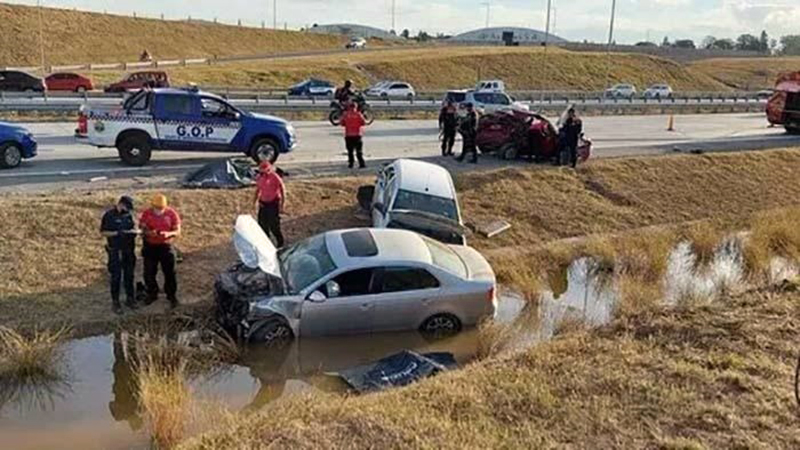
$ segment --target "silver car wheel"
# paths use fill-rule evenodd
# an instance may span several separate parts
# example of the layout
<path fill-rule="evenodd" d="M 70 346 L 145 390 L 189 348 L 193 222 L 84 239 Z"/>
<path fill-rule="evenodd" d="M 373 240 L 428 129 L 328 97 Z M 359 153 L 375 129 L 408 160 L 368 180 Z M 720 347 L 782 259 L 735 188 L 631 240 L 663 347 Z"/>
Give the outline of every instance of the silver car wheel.
<path fill-rule="evenodd" d="M 443 315 L 433 317 L 426 322 L 425 327 L 425 331 L 433 333 L 443 332 L 447 332 L 456 331 L 458 327 L 455 321 L 452 317 Z"/>
<path fill-rule="evenodd" d="M 270 144 L 263 144 L 258 147 L 256 151 L 256 155 L 259 161 L 271 161 L 276 153 L 276 150 L 274 146 Z"/>
<path fill-rule="evenodd" d="M 4 154 L 4 160 L 6 167 L 15 167 L 20 164 L 22 159 L 22 155 L 20 149 L 16 145 L 12 145 L 7 147 Z"/>

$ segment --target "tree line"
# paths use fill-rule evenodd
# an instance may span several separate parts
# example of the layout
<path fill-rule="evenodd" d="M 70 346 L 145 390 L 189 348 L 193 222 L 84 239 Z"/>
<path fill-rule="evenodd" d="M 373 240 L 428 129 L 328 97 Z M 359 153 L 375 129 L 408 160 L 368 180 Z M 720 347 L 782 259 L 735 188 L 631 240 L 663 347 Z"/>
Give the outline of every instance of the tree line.
<path fill-rule="evenodd" d="M 669 47 L 691 49 L 698 49 L 740 51 L 758 52 L 766 54 L 785 55 L 800 55 L 800 35 L 789 35 L 783 36 L 778 39 L 771 38 L 766 31 L 762 31 L 759 37 L 751 34 L 743 34 L 735 39 L 727 38 L 718 38 L 714 36 L 708 36 L 701 41 L 698 46 L 692 39 L 680 39 L 670 42 L 669 37 L 665 37 L 661 44 L 662 47 Z M 658 46 L 654 43 L 645 41 L 635 44 L 638 46 Z"/>

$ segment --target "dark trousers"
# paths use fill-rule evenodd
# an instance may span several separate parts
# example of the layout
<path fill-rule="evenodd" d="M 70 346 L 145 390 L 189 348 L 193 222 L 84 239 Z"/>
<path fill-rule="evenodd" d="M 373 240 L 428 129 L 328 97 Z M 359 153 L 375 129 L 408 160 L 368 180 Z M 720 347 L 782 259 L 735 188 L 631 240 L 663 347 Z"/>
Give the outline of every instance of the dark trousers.
<path fill-rule="evenodd" d="M 271 203 L 260 203 L 258 214 L 258 222 L 263 231 L 267 234 L 268 237 L 274 238 L 277 249 L 284 246 L 284 238 L 281 230 L 280 207 L 279 202 L 273 202 Z"/>
<path fill-rule="evenodd" d="M 134 282 L 134 273 L 136 261 L 136 257 L 133 248 L 124 251 L 117 248 L 107 247 L 108 261 L 107 266 L 110 276 L 110 287 L 111 297 L 114 304 L 118 304 L 119 300 L 121 284 L 124 288 L 127 301 L 131 302 L 135 299 Z"/>
<path fill-rule="evenodd" d="M 570 160 L 570 164 L 574 169 L 577 165 L 578 155 L 577 148 L 577 144 L 567 144 L 567 149 L 569 154 Z"/>
<path fill-rule="evenodd" d="M 177 299 L 176 295 L 177 291 L 176 262 L 176 255 L 174 249 L 170 244 L 156 245 L 145 244 L 142 250 L 142 254 L 144 261 L 144 278 L 147 292 L 148 302 L 152 302 L 157 298 L 159 291 L 157 277 L 159 265 L 164 275 L 164 291 L 169 301 L 173 302 Z"/>
<path fill-rule="evenodd" d="M 463 136 L 463 140 L 462 153 L 458 158 L 459 162 L 464 160 L 468 154 L 471 154 L 471 162 L 477 162 L 478 158 L 476 143 L 474 138 L 470 136 Z"/>
<path fill-rule="evenodd" d="M 456 134 L 456 129 L 454 128 L 452 129 L 444 128 L 442 135 L 442 146 L 441 148 L 443 156 L 453 155 L 453 148 L 455 144 Z"/>
<path fill-rule="evenodd" d="M 345 142 L 348 155 L 348 167 L 352 168 L 355 162 L 354 153 L 358 160 L 359 166 L 361 168 L 366 167 L 365 162 L 363 156 L 363 140 L 361 136 L 352 136 L 350 137 L 345 137 Z"/>

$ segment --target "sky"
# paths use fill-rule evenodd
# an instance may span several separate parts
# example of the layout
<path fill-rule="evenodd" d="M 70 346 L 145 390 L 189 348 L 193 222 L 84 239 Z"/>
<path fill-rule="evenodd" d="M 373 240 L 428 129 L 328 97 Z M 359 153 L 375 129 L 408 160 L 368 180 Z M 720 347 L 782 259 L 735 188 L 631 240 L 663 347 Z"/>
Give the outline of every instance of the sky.
<path fill-rule="evenodd" d="M 661 42 L 666 35 L 671 40 L 687 38 L 699 41 L 709 35 L 734 38 L 743 33 L 759 34 L 764 29 L 774 38 L 787 34 L 800 34 L 800 0 L 618 0 L 614 40 L 620 43 L 633 43 L 645 40 Z M 233 23 L 241 20 L 244 25 L 259 26 L 264 22 L 271 28 L 273 21 L 273 1 L 277 1 L 277 20 L 281 28 L 297 29 L 315 24 L 358 23 L 390 30 L 392 23 L 392 0 L 138 0 L 134 2 L 99 0 L 42 0 L 42 5 L 132 15 L 178 19 L 187 17 Z M 408 29 L 414 34 L 421 29 L 432 34 L 438 33 L 455 34 L 485 26 L 488 12 L 490 26 L 520 26 L 545 30 L 547 0 L 394 0 L 396 30 Z M 552 23 L 553 33 L 569 40 L 607 42 L 612 0 L 551 0 L 554 9 Z M 37 0 L 0 0 L 10 3 L 35 5 Z"/>

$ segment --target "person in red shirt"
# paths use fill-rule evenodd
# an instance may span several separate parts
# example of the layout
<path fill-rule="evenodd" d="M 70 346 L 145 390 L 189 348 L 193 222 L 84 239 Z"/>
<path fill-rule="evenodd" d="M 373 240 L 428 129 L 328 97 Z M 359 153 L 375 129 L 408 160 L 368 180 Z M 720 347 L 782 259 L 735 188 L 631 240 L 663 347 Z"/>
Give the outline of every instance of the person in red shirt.
<path fill-rule="evenodd" d="M 151 201 L 151 208 L 143 212 L 140 218 L 140 227 L 143 233 L 144 241 L 142 256 L 144 260 L 144 277 L 147 294 L 146 304 L 151 304 L 157 299 L 159 288 L 157 279 L 159 265 L 164 275 L 164 291 L 172 309 L 178 306 L 177 296 L 176 255 L 173 245 L 174 240 L 181 234 L 181 219 L 177 212 L 168 206 L 167 199 L 163 194 L 156 194 Z"/>
<path fill-rule="evenodd" d="M 359 168 L 365 168 L 366 166 L 363 156 L 363 131 L 366 121 L 362 113 L 358 111 L 357 106 L 354 102 L 350 102 L 341 120 L 341 124 L 345 129 L 345 142 L 348 155 L 348 168 L 352 169 L 354 164 L 354 153 L 358 160 Z"/>
<path fill-rule="evenodd" d="M 280 176 L 269 162 L 263 161 L 260 166 L 260 172 L 256 182 L 255 203 L 259 225 L 268 236 L 272 235 L 278 248 L 284 247 L 284 238 L 281 230 L 280 217 L 284 210 L 285 196 L 285 186 Z"/>

